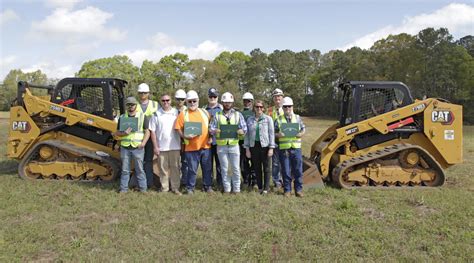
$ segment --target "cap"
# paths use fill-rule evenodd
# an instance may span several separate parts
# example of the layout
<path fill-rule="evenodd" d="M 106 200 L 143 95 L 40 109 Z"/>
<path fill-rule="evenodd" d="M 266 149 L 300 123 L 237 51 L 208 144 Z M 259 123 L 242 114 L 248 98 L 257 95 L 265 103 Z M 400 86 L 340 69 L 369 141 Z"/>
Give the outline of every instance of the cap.
<path fill-rule="evenodd" d="M 219 95 L 219 93 L 217 89 L 213 87 L 212 87 L 208 89 L 208 96 L 214 96 L 218 97 Z"/>
<path fill-rule="evenodd" d="M 138 104 L 138 101 L 134 98 L 136 97 L 128 97 L 125 102 L 125 104 L 136 104 L 134 105 Z"/>

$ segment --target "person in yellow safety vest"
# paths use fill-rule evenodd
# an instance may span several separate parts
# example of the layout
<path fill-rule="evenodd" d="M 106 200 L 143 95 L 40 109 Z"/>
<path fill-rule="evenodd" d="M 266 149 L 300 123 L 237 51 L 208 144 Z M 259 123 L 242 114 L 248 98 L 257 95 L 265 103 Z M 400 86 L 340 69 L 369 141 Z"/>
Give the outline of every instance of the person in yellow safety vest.
<path fill-rule="evenodd" d="M 223 111 L 217 112 L 211 122 L 210 133 L 216 135 L 217 152 L 221 167 L 222 177 L 222 181 L 224 189 L 224 193 L 230 193 L 232 191 L 236 194 L 240 192 L 240 178 L 241 174 L 240 169 L 240 151 L 238 135 L 244 135 L 247 131 L 247 126 L 244 118 L 242 114 L 233 108 L 234 98 L 232 94 L 226 91 L 222 96 L 221 101 L 223 104 Z M 232 136 L 223 138 L 222 131 L 224 125 L 236 125 L 236 132 L 234 137 Z M 229 181 L 228 174 L 228 170 L 231 169 L 232 176 Z"/>
<path fill-rule="evenodd" d="M 185 143 L 184 153 L 188 166 L 186 190 L 187 188 L 187 194 L 192 195 L 194 192 L 196 182 L 197 170 L 200 163 L 203 179 L 203 190 L 208 193 L 213 193 L 212 185 L 210 145 L 211 141 L 209 133 L 209 123 L 210 117 L 207 111 L 199 108 L 199 98 L 197 92 L 193 90 L 187 92 L 186 98 L 187 108 L 178 115 L 175 125 L 175 128 Z M 201 131 L 195 134 L 186 132 L 183 130 L 190 127 L 193 130 L 199 129 Z"/>
<path fill-rule="evenodd" d="M 287 197 L 291 196 L 292 187 L 291 186 L 292 180 L 294 177 L 294 183 L 295 193 L 297 197 L 303 197 L 303 164 L 301 146 L 301 138 L 305 131 L 305 126 L 299 115 L 295 114 L 293 111 L 293 100 L 289 97 L 284 97 L 282 103 L 284 111 L 284 115 L 278 118 L 275 123 L 275 137 L 279 139 L 279 157 L 284 187 L 284 195 Z M 282 132 L 284 124 L 288 124 L 289 123 L 294 123 L 298 124 L 298 129 L 296 135 L 293 137 L 288 137 Z M 295 127 L 289 127 L 290 129 Z"/>
<path fill-rule="evenodd" d="M 187 164 L 186 159 L 184 155 L 184 141 L 182 141 L 182 147 L 180 156 L 181 158 L 181 167 L 180 171 L 181 171 L 180 183 L 182 188 L 186 188 L 187 176 Z M 175 98 L 176 104 L 175 108 L 178 110 L 178 114 L 186 109 L 185 103 L 186 97 L 186 92 L 182 89 L 178 89 L 175 93 Z"/>
<path fill-rule="evenodd" d="M 160 107 L 158 102 L 150 99 L 150 89 L 149 85 L 145 83 L 140 83 L 137 90 L 139 98 L 139 104 L 138 111 L 143 113 L 151 119 L 151 116 L 157 112 Z M 145 146 L 144 166 L 145 174 L 146 174 L 148 187 L 159 186 L 158 177 L 155 183 L 153 172 L 153 158 L 154 158 L 152 141 L 150 139 Z M 132 179 L 132 185 L 134 184 L 136 179 Z"/>
<path fill-rule="evenodd" d="M 273 102 L 273 106 L 268 108 L 267 115 L 272 117 L 274 124 L 279 117 L 284 115 L 282 107 L 282 100 L 284 95 L 281 89 L 276 88 L 272 93 Z M 272 155 L 272 178 L 274 185 L 275 189 L 279 192 L 281 188 L 282 181 L 280 173 L 280 169 L 278 149 L 278 143 L 276 148 L 275 146 L 273 157 Z"/>
<path fill-rule="evenodd" d="M 120 151 L 122 163 L 122 168 L 119 193 L 124 193 L 128 191 L 128 186 L 130 178 L 130 163 L 133 159 L 135 168 L 135 174 L 137 178 L 139 190 L 141 192 L 147 192 L 147 182 L 143 167 L 144 152 L 144 148 L 148 140 L 150 134 L 148 128 L 149 118 L 137 110 L 138 101 L 133 97 L 128 97 L 125 102 L 127 110 L 127 112 L 121 115 L 118 122 L 117 131 L 113 135 L 120 138 Z M 138 131 L 132 131 L 132 127 L 128 127 L 126 130 L 120 131 L 120 122 L 125 120 L 123 118 L 132 118 L 130 117 L 138 118 Z"/>

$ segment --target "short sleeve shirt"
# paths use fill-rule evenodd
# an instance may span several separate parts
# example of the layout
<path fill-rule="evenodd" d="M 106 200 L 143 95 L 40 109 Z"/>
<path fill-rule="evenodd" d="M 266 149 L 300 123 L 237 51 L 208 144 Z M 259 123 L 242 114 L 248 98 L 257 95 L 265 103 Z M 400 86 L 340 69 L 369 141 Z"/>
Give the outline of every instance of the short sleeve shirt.
<path fill-rule="evenodd" d="M 210 144 L 208 143 L 209 137 L 209 123 L 205 124 L 206 121 L 208 122 L 210 117 L 208 111 L 200 109 L 196 109 L 195 111 L 187 110 L 188 116 L 190 122 L 202 122 L 202 134 L 190 140 L 188 144 L 185 147 L 185 151 L 195 151 L 203 149 L 210 149 Z M 175 129 L 183 131 L 184 127 L 184 115 L 186 111 L 182 111 L 178 116 L 177 121 L 176 119 Z M 199 110 L 201 110 L 208 116 L 208 120 L 203 119 Z"/>

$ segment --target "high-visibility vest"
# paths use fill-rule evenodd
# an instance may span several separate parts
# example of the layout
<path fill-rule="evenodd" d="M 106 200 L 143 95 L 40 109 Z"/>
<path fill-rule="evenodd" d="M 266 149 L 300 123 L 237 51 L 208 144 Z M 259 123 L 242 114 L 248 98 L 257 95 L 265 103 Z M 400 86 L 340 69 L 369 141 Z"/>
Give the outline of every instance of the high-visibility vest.
<path fill-rule="evenodd" d="M 138 131 L 133 132 L 128 135 L 121 137 L 121 140 L 120 145 L 124 147 L 128 147 L 130 146 L 136 148 L 142 143 L 144 136 L 143 126 L 144 122 L 145 116 L 142 112 L 137 111 L 134 117 L 138 118 Z M 128 113 L 124 113 L 126 114 L 122 114 L 120 118 L 124 117 L 128 117 Z"/>
<path fill-rule="evenodd" d="M 293 148 L 293 149 L 297 149 L 301 148 L 301 138 L 293 137 L 283 137 L 279 138 L 279 148 L 282 150 Z M 283 123 L 287 123 L 287 121 L 284 115 L 279 117 L 277 121 L 280 132 L 281 130 L 281 124 Z M 293 114 L 291 119 L 291 123 L 299 123 L 298 121 L 299 117 L 295 114 Z M 298 128 L 301 129 L 301 127 Z"/>
<path fill-rule="evenodd" d="M 220 125 L 232 124 L 235 125 L 239 123 L 239 115 L 237 111 L 233 111 L 235 112 L 230 117 L 230 123 L 227 123 L 227 117 L 221 112 L 217 112 L 216 114 L 218 122 L 217 125 L 218 125 L 218 129 L 220 129 Z M 216 134 L 216 144 L 219 146 L 232 145 L 230 146 L 237 145 L 238 145 L 239 141 L 239 139 L 238 138 L 232 139 L 220 139 L 220 134 Z"/>
<path fill-rule="evenodd" d="M 271 116 L 273 121 L 276 121 L 279 117 L 284 115 L 283 109 L 281 108 L 277 108 L 274 106 L 273 106 L 269 109 L 268 114 L 270 116 Z"/>
<path fill-rule="evenodd" d="M 145 116 L 150 116 L 154 114 L 158 109 L 159 108 L 158 103 L 157 101 L 149 100 L 149 102 L 147 106 L 145 113 L 144 111 Z M 138 111 L 143 112 L 141 105 L 137 105 Z"/>
<path fill-rule="evenodd" d="M 206 111 L 202 109 L 198 108 L 197 109 L 201 115 L 202 118 L 204 122 L 204 128 L 205 126 L 207 130 L 208 129 L 209 121 L 209 119 Z M 190 111 L 186 108 L 184 111 L 184 120 L 185 122 L 189 122 L 189 116 L 188 111 Z M 189 144 L 189 140 L 188 139 L 184 139 L 184 144 L 187 145 Z"/>

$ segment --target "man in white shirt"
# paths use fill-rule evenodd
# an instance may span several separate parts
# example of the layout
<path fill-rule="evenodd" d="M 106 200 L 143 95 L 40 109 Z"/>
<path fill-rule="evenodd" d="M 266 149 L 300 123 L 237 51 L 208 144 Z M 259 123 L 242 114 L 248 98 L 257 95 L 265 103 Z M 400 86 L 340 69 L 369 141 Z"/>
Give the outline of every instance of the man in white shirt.
<path fill-rule="evenodd" d="M 179 134 L 174 128 L 176 119 L 179 113 L 177 109 L 171 107 L 171 97 L 168 95 L 163 95 L 160 100 L 162 107 L 153 114 L 149 125 L 149 129 L 151 132 L 151 139 L 153 144 L 154 154 L 158 156 L 157 158 L 160 176 L 160 180 L 162 185 L 162 191 L 167 192 L 169 191 L 178 195 L 182 195 L 179 191 L 180 183 L 180 173 L 179 169 L 180 165 L 180 160 L 181 140 Z"/>

